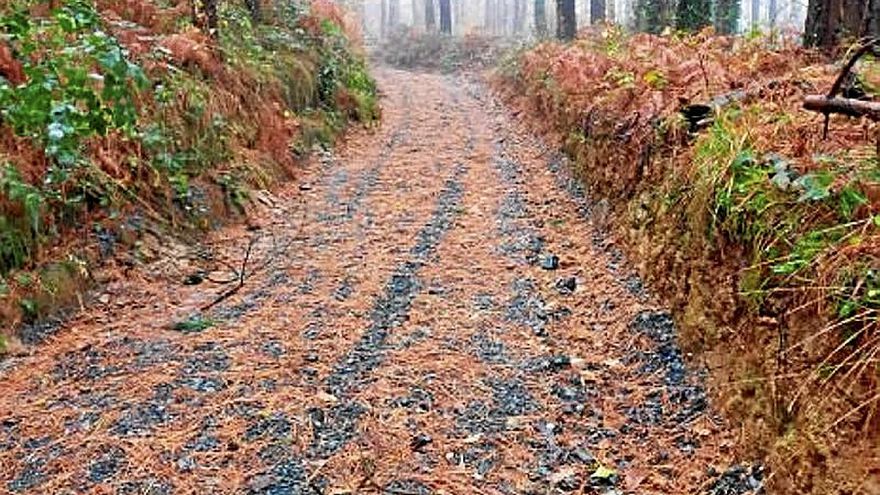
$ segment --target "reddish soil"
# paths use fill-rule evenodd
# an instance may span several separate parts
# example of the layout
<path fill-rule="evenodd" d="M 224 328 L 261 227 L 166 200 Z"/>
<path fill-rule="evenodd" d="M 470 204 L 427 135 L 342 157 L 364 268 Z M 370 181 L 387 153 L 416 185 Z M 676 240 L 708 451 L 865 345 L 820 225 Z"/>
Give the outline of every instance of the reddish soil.
<path fill-rule="evenodd" d="M 197 247 L 164 242 L 146 246 L 162 256 L 108 286 L 94 302 L 60 326 L 25 329 L 33 340 L 45 340 L 28 354 L 0 363 L 0 492 L 35 493 L 483 494 L 616 493 L 753 493 L 764 476 L 759 467 L 734 464 L 735 438 L 709 406 L 700 371 L 689 369 L 675 341 L 675 327 L 608 238 L 589 224 L 589 204 L 566 173 L 564 160 L 521 127 L 481 85 L 459 77 L 380 70 L 378 76 L 386 94 L 381 128 L 356 133 L 334 152 L 315 159 L 288 188 L 257 195 L 251 223 L 217 231 Z M 236 287 L 234 272 L 245 265 L 244 285 L 219 302 L 219 297 Z M 214 325 L 179 325 L 195 316 Z"/>

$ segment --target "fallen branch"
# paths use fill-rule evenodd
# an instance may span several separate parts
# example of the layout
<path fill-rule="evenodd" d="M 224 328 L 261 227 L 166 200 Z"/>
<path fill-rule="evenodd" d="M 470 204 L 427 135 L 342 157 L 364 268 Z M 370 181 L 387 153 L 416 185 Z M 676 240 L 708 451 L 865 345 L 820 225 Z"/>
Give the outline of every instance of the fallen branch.
<path fill-rule="evenodd" d="M 823 138 L 827 139 L 830 120 L 830 115 L 833 113 L 846 115 L 852 117 L 867 117 L 875 121 L 880 120 L 880 107 L 877 103 L 847 98 L 838 98 L 837 95 L 843 88 L 858 60 L 869 53 L 876 56 L 880 55 L 880 42 L 876 39 L 868 39 L 853 54 L 843 67 L 840 73 L 826 96 L 816 95 L 805 96 L 803 107 L 807 110 L 819 112 L 825 116 L 823 134 Z"/>
<path fill-rule="evenodd" d="M 256 243 L 259 237 L 260 236 L 253 236 L 250 240 L 243 260 L 241 268 L 238 272 L 238 284 L 231 289 L 221 294 L 210 303 L 201 308 L 202 311 L 207 311 L 237 293 L 244 286 L 247 275 L 247 267 L 253 247 Z"/>
<path fill-rule="evenodd" d="M 852 117 L 866 117 L 876 121 L 880 121 L 880 102 L 865 101 L 847 98 L 833 97 L 830 98 L 823 95 L 811 95 L 805 97 L 803 106 L 807 110 L 818 112 L 826 115 L 835 114 L 840 114 Z"/>

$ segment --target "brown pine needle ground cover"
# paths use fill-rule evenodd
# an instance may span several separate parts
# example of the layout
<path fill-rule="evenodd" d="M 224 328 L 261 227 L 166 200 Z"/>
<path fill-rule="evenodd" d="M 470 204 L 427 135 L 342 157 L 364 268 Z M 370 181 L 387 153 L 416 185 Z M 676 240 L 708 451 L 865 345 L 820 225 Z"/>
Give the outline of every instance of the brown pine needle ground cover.
<path fill-rule="evenodd" d="M 501 91 L 545 131 L 553 135 L 573 160 L 575 171 L 591 192 L 595 220 L 616 232 L 648 281 L 676 310 L 684 346 L 709 366 L 715 399 L 742 428 L 743 444 L 769 460 L 772 473 L 767 486 L 778 493 L 875 493 L 878 486 L 878 342 L 877 329 L 878 187 L 877 125 L 868 121 L 832 116 L 827 139 L 823 137 L 823 116 L 802 109 L 804 96 L 828 93 L 841 67 L 784 39 L 730 39 L 706 33 L 692 36 L 625 35 L 612 27 L 585 33 L 569 46 L 548 42 L 513 55 L 500 71 Z M 846 88 L 850 95 L 876 95 L 877 62 L 869 59 L 858 63 L 855 81 Z"/>
<path fill-rule="evenodd" d="M 700 369 L 686 366 L 670 315 L 659 306 L 610 239 L 591 226 L 584 193 L 566 172 L 565 160 L 525 129 L 483 85 L 462 78 L 382 69 L 377 74 L 384 92 L 383 121 L 376 130 L 355 132 L 336 150 L 313 159 L 295 183 L 259 195 L 249 224 L 220 228 L 195 247 L 167 245 L 158 260 L 107 287 L 102 295 L 29 355 L 3 361 L 0 370 L 5 389 L 0 398 L 0 476 L 3 489 L 16 493 L 476 494 L 753 493 L 767 475 L 760 465 L 735 455 L 738 437 L 712 409 Z M 244 285 L 231 296 L 203 310 L 234 284 L 243 265 L 247 268 Z"/>

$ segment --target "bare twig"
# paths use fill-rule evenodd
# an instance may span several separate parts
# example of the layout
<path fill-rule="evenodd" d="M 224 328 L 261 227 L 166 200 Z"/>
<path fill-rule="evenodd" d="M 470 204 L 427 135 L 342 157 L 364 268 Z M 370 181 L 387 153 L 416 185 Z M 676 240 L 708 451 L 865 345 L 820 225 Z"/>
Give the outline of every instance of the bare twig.
<path fill-rule="evenodd" d="M 238 292 L 244 286 L 247 276 L 247 267 L 253 247 L 261 236 L 255 234 L 250 240 L 245 253 L 240 270 L 238 270 L 238 284 L 231 289 L 221 294 L 210 303 L 202 307 L 202 311 L 206 311 L 210 309 Z"/>

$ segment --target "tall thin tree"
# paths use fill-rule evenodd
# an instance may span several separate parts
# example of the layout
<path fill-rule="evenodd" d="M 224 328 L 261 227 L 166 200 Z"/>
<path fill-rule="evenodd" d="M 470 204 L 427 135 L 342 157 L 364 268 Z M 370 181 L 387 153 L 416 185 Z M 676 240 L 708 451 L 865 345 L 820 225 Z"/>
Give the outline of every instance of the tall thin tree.
<path fill-rule="evenodd" d="M 740 0 L 717 0 L 716 7 L 716 12 L 715 25 L 716 29 L 719 33 L 728 35 L 737 33 L 741 9 Z"/>
<path fill-rule="evenodd" d="M 388 32 L 388 0 L 380 0 L 380 38 L 385 38 Z"/>
<path fill-rule="evenodd" d="M 544 38 L 548 35 L 546 5 L 545 0 L 534 0 L 534 18 L 535 34 L 540 38 Z"/>
<path fill-rule="evenodd" d="M 590 0 L 590 21 L 594 24 L 604 22 L 606 18 L 606 4 L 605 0 Z"/>
<path fill-rule="evenodd" d="M 435 30 L 436 26 L 435 7 L 434 0 L 424 0 L 424 10 L 425 24 L 426 30 L 430 32 Z"/>
<path fill-rule="evenodd" d="M 192 7 L 193 23 L 201 29 L 212 36 L 216 36 L 218 33 L 219 22 L 218 5 L 218 0 L 193 0 Z"/>
<path fill-rule="evenodd" d="M 261 7 L 260 0 L 245 0 L 245 4 L 250 14 L 251 18 L 254 23 L 259 23 L 261 20 Z"/>
<path fill-rule="evenodd" d="M 712 25 L 711 11 L 712 13 L 712 4 L 711 0 L 679 0 L 676 18 L 676 27 L 685 31 L 698 31 L 707 26 Z"/>
<path fill-rule="evenodd" d="M 514 0 L 514 9 L 513 32 L 516 34 L 521 34 L 524 30 L 525 26 L 526 8 L 526 0 Z"/>
<path fill-rule="evenodd" d="M 754 30 L 759 29 L 760 19 L 760 10 L 761 0 L 751 0 L 751 28 Z"/>
<path fill-rule="evenodd" d="M 575 38 L 577 30 L 576 7 L 575 0 L 556 0 L 557 20 L 557 37 L 562 40 L 571 40 Z"/>
<path fill-rule="evenodd" d="M 400 22 L 401 3 L 400 0 L 389 0 L 388 11 L 388 24 L 390 29 L 395 29 L 399 26 Z"/>
<path fill-rule="evenodd" d="M 439 0 L 440 22 L 440 31 L 445 34 L 452 34 L 452 17 L 451 0 Z"/>
<path fill-rule="evenodd" d="M 880 35 L 877 22 L 872 20 L 872 13 L 880 13 L 880 8 L 876 4 L 879 0 L 809 0 L 807 17 L 805 25 L 804 41 L 807 45 L 821 47 L 828 49 L 832 48 L 846 38 Z"/>

